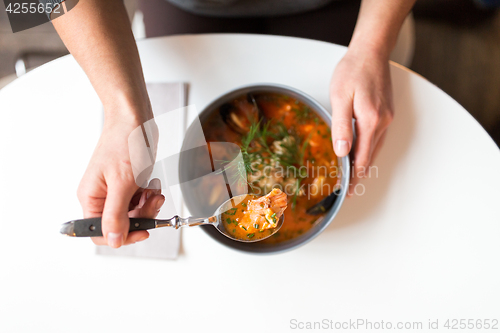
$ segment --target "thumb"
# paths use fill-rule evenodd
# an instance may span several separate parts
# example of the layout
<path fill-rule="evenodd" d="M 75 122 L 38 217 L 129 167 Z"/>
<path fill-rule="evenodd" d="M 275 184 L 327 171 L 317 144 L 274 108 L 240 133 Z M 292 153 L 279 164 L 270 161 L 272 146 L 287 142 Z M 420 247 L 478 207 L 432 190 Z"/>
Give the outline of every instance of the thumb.
<path fill-rule="evenodd" d="M 102 217 L 102 233 L 109 246 L 113 248 L 118 248 L 123 245 L 128 234 L 129 226 L 128 208 L 134 192 L 134 190 L 120 182 L 109 184 Z"/>
<path fill-rule="evenodd" d="M 352 147 L 353 135 L 352 125 L 353 111 L 353 100 L 351 97 L 341 96 L 337 94 L 332 94 L 331 98 L 332 112 L 332 140 L 335 153 L 338 157 L 342 157 L 348 155 Z"/>

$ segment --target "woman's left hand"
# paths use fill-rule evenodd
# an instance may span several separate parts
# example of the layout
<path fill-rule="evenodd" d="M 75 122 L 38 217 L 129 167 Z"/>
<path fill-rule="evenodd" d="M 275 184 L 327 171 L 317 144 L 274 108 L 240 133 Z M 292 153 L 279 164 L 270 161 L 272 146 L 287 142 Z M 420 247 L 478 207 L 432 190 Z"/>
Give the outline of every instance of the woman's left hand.
<path fill-rule="evenodd" d="M 355 191 L 355 187 L 359 180 L 368 176 L 369 167 L 383 144 L 386 131 L 393 118 L 393 106 L 391 82 L 388 57 L 364 50 L 350 48 L 346 54 L 336 67 L 331 81 L 330 92 L 330 97 L 332 109 L 332 139 L 336 155 L 340 157 L 346 156 L 352 150 L 353 141 L 352 119 L 356 119 L 355 126 L 357 139 L 354 148 L 354 166 L 348 195 L 352 196 Z"/>

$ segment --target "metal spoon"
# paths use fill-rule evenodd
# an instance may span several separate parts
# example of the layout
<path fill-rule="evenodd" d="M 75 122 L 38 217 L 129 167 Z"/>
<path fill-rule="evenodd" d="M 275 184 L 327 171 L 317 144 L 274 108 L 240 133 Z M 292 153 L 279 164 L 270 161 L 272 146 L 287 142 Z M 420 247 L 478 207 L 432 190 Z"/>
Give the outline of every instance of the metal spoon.
<path fill-rule="evenodd" d="M 129 232 L 141 230 L 146 230 L 164 227 L 171 227 L 177 229 L 181 227 L 190 227 L 204 225 L 211 225 L 217 228 L 218 231 L 227 237 L 236 241 L 249 243 L 259 241 L 268 238 L 279 230 L 284 221 L 284 213 L 280 218 L 272 233 L 265 237 L 256 240 L 248 239 L 238 239 L 229 234 L 225 228 L 221 218 L 222 213 L 226 212 L 244 199 L 248 195 L 244 194 L 232 198 L 224 202 L 215 212 L 213 216 L 206 218 L 196 218 L 192 217 L 184 218 L 177 216 L 165 220 L 141 218 L 130 218 L 130 223 Z M 60 230 L 61 234 L 74 237 L 98 237 L 102 236 L 101 221 L 101 217 L 96 218 L 92 218 L 69 221 L 63 224 Z"/>

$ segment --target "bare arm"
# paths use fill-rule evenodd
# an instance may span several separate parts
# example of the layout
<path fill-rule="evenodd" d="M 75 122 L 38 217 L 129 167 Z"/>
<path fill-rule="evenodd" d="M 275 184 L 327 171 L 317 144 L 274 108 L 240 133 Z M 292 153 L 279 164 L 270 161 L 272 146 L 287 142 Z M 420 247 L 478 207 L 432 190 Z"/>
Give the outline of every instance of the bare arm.
<path fill-rule="evenodd" d="M 384 140 L 386 131 L 393 118 L 393 111 L 392 92 L 389 67 L 389 56 L 396 43 L 399 31 L 415 0 L 363 0 L 355 30 L 349 46 L 348 51 L 336 68 L 332 78 L 330 93 L 332 109 L 332 133 L 335 152 L 339 156 L 346 156 L 352 148 L 353 137 L 352 128 L 352 117 L 356 119 L 357 142 L 354 148 L 354 177 L 352 181 L 350 195 L 359 179 L 365 177 L 365 172 L 378 152 Z"/>
<path fill-rule="evenodd" d="M 104 106 L 107 118 L 115 117 L 126 118 L 132 121 L 148 119 L 152 116 L 141 65 L 136 44 L 131 29 L 129 20 L 122 0 L 81 0 L 73 10 L 53 21 L 54 26 L 66 46 L 86 73 Z"/>
<path fill-rule="evenodd" d="M 105 118 L 103 132 L 78 189 L 78 196 L 86 218 L 102 216 L 103 238 L 93 239 L 96 244 L 118 247 L 146 239 L 149 234 L 144 231 L 139 231 L 128 234 L 128 217 L 155 217 L 164 200 L 159 188 L 146 190 L 139 188 L 136 184 L 131 166 L 128 145 L 128 137 L 133 130 L 153 117 L 136 44 L 131 31 L 130 23 L 122 0 L 80 0 L 77 6 L 68 13 L 54 20 L 53 24 L 66 46 L 86 73 L 104 106 Z"/>
<path fill-rule="evenodd" d="M 366 50 L 370 50 L 381 55 L 388 59 L 391 52 L 395 45 L 401 27 L 407 15 L 408 15 L 416 0 L 363 0 L 355 30 L 349 48 L 360 47 Z"/>

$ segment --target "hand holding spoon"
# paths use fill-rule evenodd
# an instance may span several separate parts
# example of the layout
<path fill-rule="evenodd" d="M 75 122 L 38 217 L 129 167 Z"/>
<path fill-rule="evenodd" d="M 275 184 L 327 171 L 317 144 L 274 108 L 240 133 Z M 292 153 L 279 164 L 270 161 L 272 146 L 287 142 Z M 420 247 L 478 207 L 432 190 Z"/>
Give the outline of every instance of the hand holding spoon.
<path fill-rule="evenodd" d="M 264 236 L 259 238 L 237 237 L 231 234 L 227 229 L 225 224 L 222 219 L 224 214 L 246 199 L 247 195 L 243 194 L 232 198 L 224 202 L 216 211 L 213 216 L 206 218 L 196 218 L 192 217 L 184 218 L 177 216 L 165 220 L 142 218 L 130 218 L 130 223 L 129 232 L 141 230 L 146 230 L 164 227 L 171 227 L 177 229 L 181 227 L 189 227 L 203 225 L 211 225 L 217 228 L 218 231 L 227 237 L 234 240 L 247 243 L 259 241 L 269 237 L 278 231 L 284 222 L 284 214 L 279 218 L 274 228 L 269 230 Z M 102 236 L 101 221 L 101 217 L 96 218 L 92 218 L 70 221 L 63 224 L 60 231 L 62 234 L 74 237 L 98 237 Z"/>

